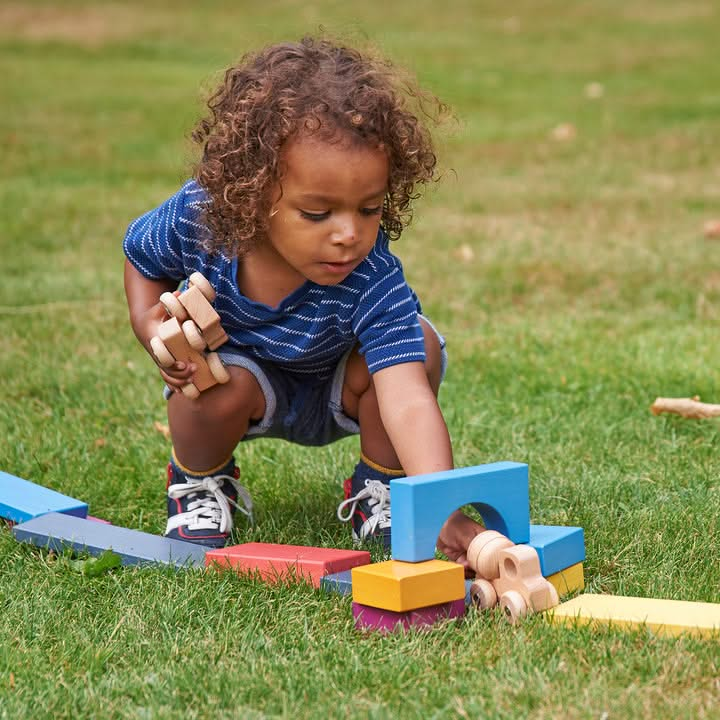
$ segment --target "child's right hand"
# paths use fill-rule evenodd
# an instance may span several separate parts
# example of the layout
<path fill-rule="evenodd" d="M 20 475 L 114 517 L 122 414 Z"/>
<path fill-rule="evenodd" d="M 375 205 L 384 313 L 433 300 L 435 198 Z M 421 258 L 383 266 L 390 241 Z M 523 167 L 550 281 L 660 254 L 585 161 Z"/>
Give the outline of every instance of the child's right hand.
<path fill-rule="evenodd" d="M 153 280 L 145 278 L 126 258 L 124 276 L 125 289 L 129 308 L 131 325 L 136 336 L 158 367 L 162 378 L 172 391 L 180 392 L 182 387 L 191 382 L 196 367 L 193 363 L 176 362 L 169 367 L 162 367 L 151 346 L 151 340 L 158 335 L 160 326 L 168 317 L 165 307 L 159 300 L 164 292 L 173 292 L 177 296 L 180 292 L 177 288 L 178 280 L 168 279 Z"/>
<path fill-rule="evenodd" d="M 168 367 L 163 367 L 151 347 L 151 339 L 158 335 L 160 326 L 169 317 L 163 305 L 159 302 L 147 310 L 139 320 L 137 330 L 141 341 L 146 350 L 157 366 L 164 381 L 173 392 L 181 392 L 182 387 L 190 383 L 197 368 L 195 364 L 178 361 Z M 175 291 L 175 296 L 179 295 L 179 291 Z"/>
<path fill-rule="evenodd" d="M 191 382 L 194 374 L 197 368 L 195 364 L 176 361 L 172 367 L 164 368 L 159 365 L 155 356 L 151 353 L 152 356 L 159 368 L 161 376 L 171 391 L 179 393 L 184 386 Z"/>

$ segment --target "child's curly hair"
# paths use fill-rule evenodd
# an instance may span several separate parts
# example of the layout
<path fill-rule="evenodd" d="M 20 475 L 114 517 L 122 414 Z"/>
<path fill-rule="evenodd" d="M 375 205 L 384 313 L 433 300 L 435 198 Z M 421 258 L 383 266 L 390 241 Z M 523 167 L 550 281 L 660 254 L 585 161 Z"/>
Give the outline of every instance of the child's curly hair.
<path fill-rule="evenodd" d="M 419 187 L 435 177 L 436 159 L 430 134 L 418 118 L 418 114 L 435 123 L 447 110 L 445 105 L 385 62 L 326 40 L 307 37 L 296 43 L 277 44 L 244 56 L 240 63 L 226 71 L 223 84 L 208 99 L 209 114 L 199 122 L 191 137 L 204 148 L 202 157 L 195 169 L 195 177 L 210 195 L 203 219 L 211 232 L 204 244 L 209 251 L 221 251 L 230 256 L 242 257 L 267 233 L 271 199 L 269 190 L 281 179 L 280 157 L 284 142 L 299 132 L 317 133 L 331 141 L 348 137 L 384 148 L 389 160 L 389 185 L 382 212 L 382 225 L 390 238 L 397 239 L 412 216 L 411 202 L 419 196 Z M 408 99 L 415 103 L 417 114 L 405 107 Z"/>

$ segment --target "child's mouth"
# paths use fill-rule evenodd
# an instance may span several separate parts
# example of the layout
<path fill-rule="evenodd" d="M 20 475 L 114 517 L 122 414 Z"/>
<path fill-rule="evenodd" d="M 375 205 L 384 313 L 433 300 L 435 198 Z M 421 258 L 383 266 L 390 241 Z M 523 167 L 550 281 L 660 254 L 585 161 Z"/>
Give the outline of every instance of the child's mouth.
<path fill-rule="evenodd" d="M 354 261 L 349 261 L 345 262 L 325 262 L 321 263 L 324 268 L 331 273 L 335 274 L 339 274 L 348 273 L 354 268 Z"/>

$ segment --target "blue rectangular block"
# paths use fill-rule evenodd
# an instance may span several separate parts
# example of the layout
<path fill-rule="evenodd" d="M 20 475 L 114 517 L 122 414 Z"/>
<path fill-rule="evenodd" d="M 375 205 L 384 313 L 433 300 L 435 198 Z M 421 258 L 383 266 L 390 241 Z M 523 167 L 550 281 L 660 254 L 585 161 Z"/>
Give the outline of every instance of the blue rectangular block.
<path fill-rule="evenodd" d="M 157 564 L 204 567 L 206 547 L 200 545 L 176 540 L 58 513 L 49 513 L 13 527 L 12 532 L 18 541 L 61 552 L 66 548 L 96 556 L 109 549 L 120 556 L 123 565 L 140 565 Z"/>
<path fill-rule="evenodd" d="M 471 587 L 474 580 L 473 578 L 465 578 L 465 604 L 468 606 L 472 605 L 472 601 L 471 597 L 470 592 Z"/>
<path fill-rule="evenodd" d="M 530 524 L 530 538 L 528 544 L 537 551 L 539 558 L 542 575 L 546 577 L 585 560 L 584 532 L 582 528 L 574 527 L 535 525 Z"/>
<path fill-rule="evenodd" d="M 393 559 L 408 562 L 418 562 L 432 559 L 440 529 L 450 514 L 465 505 L 472 504 L 482 516 L 486 528 L 498 531 L 516 543 L 526 543 L 529 538 L 529 472 L 527 464 L 512 462 L 497 462 L 488 464 L 422 475 L 394 479 L 390 482 L 392 515 L 391 546 Z"/>
<path fill-rule="evenodd" d="M 56 512 L 85 518 L 89 509 L 87 504 L 52 490 L 4 472 L 0 472 L 0 517 L 5 518 L 15 523 L 21 523 L 50 512 Z"/>
<path fill-rule="evenodd" d="M 341 595 L 349 595 L 352 591 L 352 585 L 351 570 L 347 570 L 336 573 L 323 576 L 320 581 L 320 587 L 329 592 L 337 593 Z"/>

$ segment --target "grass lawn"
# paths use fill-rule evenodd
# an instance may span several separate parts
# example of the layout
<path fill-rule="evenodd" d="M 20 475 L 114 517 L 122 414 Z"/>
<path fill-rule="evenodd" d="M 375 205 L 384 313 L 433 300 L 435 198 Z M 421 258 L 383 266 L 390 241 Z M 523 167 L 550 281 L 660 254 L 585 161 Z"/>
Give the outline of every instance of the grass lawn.
<path fill-rule="evenodd" d="M 716 348 L 720 306 L 720 241 L 703 236 L 703 223 L 720 215 L 720 9 L 712 0 L 599 2 L 273 2 L 4 2 L 0 3 L 0 257 L 3 261 L 0 288 L 0 469 L 88 501 L 93 515 L 157 534 L 164 529 L 164 470 L 169 443 L 155 426 L 166 421 L 159 377 L 130 331 L 122 286 L 122 236 L 129 221 L 173 193 L 187 175 L 193 151 L 188 139 L 205 91 L 243 50 L 325 28 L 352 40 L 368 38 L 453 106 L 458 120 L 438 136 L 445 176 L 417 206 L 416 220 L 395 247 L 428 314 L 446 335 L 452 362 L 440 396 L 460 466 L 508 459 L 530 464 L 532 522 L 584 526 L 588 591 L 720 603 L 720 439 L 717 422 L 652 416 L 647 409 L 656 396 L 693 396 L 720 403 Z M 231 718 L 291 717 L 432 718 L 717 718 L 720 714 L 720 655 L 716 640 L 658 639 L 647 634 L 555 627 L 536 616 L 513 628 L 498 614 L 475 615 L 427 633 L 363 637 L 353 631 L 349 599 L 323 595 L 305 586 L 271 587 L 235 576 L 129 568 L 89 579 L 64 559 L 16 543 L 4 527 L 0 532 L 0 718 Z M 239 528 L 236 539 L 350 547 L 349 530 L 334 519 L 342 484 L 358 454 L 354 438 L 318 451 L 259 440 L 236 454 L 258 510 L 257 529 Z"/>

